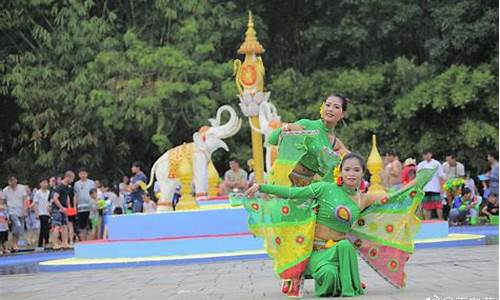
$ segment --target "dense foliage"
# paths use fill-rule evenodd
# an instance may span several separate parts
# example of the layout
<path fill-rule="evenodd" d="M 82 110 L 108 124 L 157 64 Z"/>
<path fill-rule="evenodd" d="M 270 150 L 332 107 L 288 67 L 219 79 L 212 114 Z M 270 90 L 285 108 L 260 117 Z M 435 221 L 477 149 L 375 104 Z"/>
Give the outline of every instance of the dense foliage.
<path fill-rule="evenodd" d="M 41 175 L 86 165 L 95 177 L 115 179 L 127 172 L 132 160 L 142 160 L 149 166 L 163 151 L 191 139 L 191 134 L 215 115 L 217 107 L 227 103 L 237 108 L 236 88 L 232 79 L 232 62 L 246 30 L 247 10 L 253 10 L 259 39 L 266 49 L 263 59 L 267 70 L 266 86 L 284 121 L 293 121 L 299 118 L 317 118 L 320 102 L 332 91 L 348 95 L 351 100 L 346 126 L 339 125 L 337 133 L 351 149 L 368 155 L 371 133 L 377 133 L 380 151 L 397 150 L 403 159 L 409 156 L 418 157 L 421 150 L 431 147 L 440 159 L 447 153 L 455 153 L 472 173 L 486 170 L 486 152 L 498 148 L 498 4 L 494 1 L 442 1 L 378 0 L 254 1 L 162 0 L 87 1 L 23 0 L 5 2 L 0 13 L 0 71 L 1 81 L 0 139 L 1 179 L 9 172 L 16 172 L 24 180 L 35 180 Z M 220 171 L 224 171 L 229 156 L 244 161 L 251 155 L 248 122 L 238 134 L 227 140 L 232 152 L 217 151 L 212 158 Z"/>

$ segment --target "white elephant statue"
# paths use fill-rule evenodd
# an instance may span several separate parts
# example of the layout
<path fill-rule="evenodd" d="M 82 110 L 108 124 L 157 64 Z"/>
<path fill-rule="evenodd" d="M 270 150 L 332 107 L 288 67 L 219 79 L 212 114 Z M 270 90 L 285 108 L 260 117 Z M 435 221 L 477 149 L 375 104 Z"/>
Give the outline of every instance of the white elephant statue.
<path fill-rule="evenodd" d="M 152 185 L 156 176 L 160 186 L 160 198 L 158 202 L 158 210 L 171 210 L 171 202 L 177 185 L 181 183 L 182 187 L 181 192 L 182 196 L 180 204 L 186 205 L 186 199 L 191 197 L 192 184 L 194 181 L 194 188 L 197 196 L 207 195 L 208 189 L 208 165 L 211 161 L 211 156 L 213 152 L 220 148 L 229 151 L 228 146 L 223 140 L 236 134 L 241 127 L 242 122 L 232 107 L 228 105 L 224 105 L 219 108 L 215 119 L 210 119 L 211 126 L 203 126 L 198 131 L 193 134 L 193 143 L 183 144 L 169 150 L 157 159 L 151 170 L 151 178 L 147 188 Z M 220 124 L 222 115 L 224 111 L 229 112 L 230 116 L 229 120 L 224 124 Z"/>
<path fill-rule="evenodd" d="M 249 122 L 252 129 L 264 135 L 265 137 L 266 159 L 265 157 L 266 171 L 267 173 L 271 170 L 273 162 L 277 156 L 278 151 L 277 146 L 271 145 L 267 141 L 269 136 L 274 129 L 281 127 L 281 120 L 276 108 L 272 103 L 265 101 L 260 104 L 259 109 L 259 123 L 260 129 L 258 129 Z"/>

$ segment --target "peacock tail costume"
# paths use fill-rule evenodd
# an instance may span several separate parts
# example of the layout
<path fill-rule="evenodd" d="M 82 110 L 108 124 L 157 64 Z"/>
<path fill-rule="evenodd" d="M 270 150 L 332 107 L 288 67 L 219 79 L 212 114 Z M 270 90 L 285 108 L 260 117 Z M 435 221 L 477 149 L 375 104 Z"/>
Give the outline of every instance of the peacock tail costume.
<path fill-rule="evenodd" d="M 248 223 L 250 231 L 255 235 L 263 238 L 266 251 L 273 260 L 275 273 L 282 279 L 300 278 L 303 274 L 310 275 L 315 279 L 316 295 L 336 295 L 349 296 L 362 294 L 357 265 L 357 259 L 347 248 L 353 246 L 364 260 L 380 275 L 390 283 L 398 288 L 405 287 L 405 278 L 404 267 L 414 249 L 413 241 L 421 221 L 416 217 L 415 212 L 424 196 L 422 189 L 434 174 L 434 170 L 426 169 L 418 172 L 416 183 L 386 197 L 362 211 L 350 198 L 347 189 L 330 182 L 317 182 L 304 187 L 292 187 L 281 185 L 261 185 L 260 191 L 278 197 L 266 199 L 259 195 L 250 199 L 236 194 L 229 196 L 232 206 L 242 205 L 248 211 Z M 285 135 L 281 143 L 280 154 L 275 164 L 282 160 L 282 165 L 292 165 L 301 159 L 314 137 L 310 132 Z M 325 251 L 313 251 L 315 226 L 317 222 L 336 231 L 346 233 L 346 240 L 340 242 Z M 333 175 L 333 170 L 340 160 L 332 151 L 323 148 L 316 157 L 319 165 L 325 170 L 323 178 Z M 324 265 L 327 260 L 335 260 L 337 276 L 327 279 L 321 275 Z M 278 174 L 271 179 L 275 182 L 290 184 Z"/>

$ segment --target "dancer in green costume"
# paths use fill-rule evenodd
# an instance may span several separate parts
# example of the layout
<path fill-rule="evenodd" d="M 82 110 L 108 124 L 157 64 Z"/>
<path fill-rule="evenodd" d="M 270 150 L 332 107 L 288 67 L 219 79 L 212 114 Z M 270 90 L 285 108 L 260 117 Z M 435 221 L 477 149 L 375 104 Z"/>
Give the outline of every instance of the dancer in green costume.
<path fill-rule="evenodd" d="M 272 132 L 268 139 L 268 143 L 274 145 L 279 145 L 279 155 L 270 172 L 269 183 L 283 185 L 304 186 L 311 183 L 315 175 L 317 175 L 327 182 L 332 180 L 332 170 L 338 163 L 339 159 L 334 159 L 333 164 L 330 158 L 325 160 L 325 156 L 334 156 L 331 154 L 345 154 L 349 152 L 344 145 L 335 135 L 333 131 L 338 122 L 342 120 L 346 114 L 348 99 L 342 96 L 336 95 L 331 95 L 325 100 L 320 109 L 321 119 L 315 120 L 303 119 L 291 124 L 286 124 Z M 307 143 L 303 144 L 301 148 L 295 147 L 297 151 L 294 152 L 292 156 L 283 154 L 281 150 L 288 147 L 282 147 L 282 137 L 288 135 L 305 135 L 309 136 Z"/>
<path fill-rule="evenodd" d="M 274 131 L 267 140 L 268 144 L 279 145 L 279 154 L 277 159 L 274 163 L 268 181 L 270 184 L 274 184 L 290 186 L 305 186 L 310 184 L 315 179 L 329 182 L 333 181 L 334 170 L 338 165 L 340 161 L 340 156 L 349 152 L 341 141 L 334 135 L 334 129 L 337 124 L 346 117 L 349 99 L 343 96 L 332 94 L 323 102 L 320 108 L 320 119 L 316 120 L 303 119 L 291 124 L 286 124 L 281 128 Z M 283 290 L 289 289 L 289 282 L 283 281 Z"/>
<path fill-rule="evenodd" d="M 242 204 L 249 213 L 249 228 L 255 235 L 264 237 L 266 250 L 273 259 L 275 272 L 290 283 L 283 292 L 292 297 L 300 297 L 303 275 L 310 276 L 315 280 L 315 292 L 317 296 L 354 296 L 363 294 L 361 286 L 355 249 L 379 274 L 396 287 L 403 287 L 405 283 L 404 265 L 413 251 L 413 240 L 419 226 L 419 221 L 414 214 L 424 194 L 421 189 L 431 177 L 434 171 L 429 169 L 418 173 L 416 182 L 388 197 L 379 197 L 362 194 L 357 189 L 365 169 L 364 159 L 356 154 L 350 153 L 345 156 L 341 164 L 340 183 L 317 182 L 305 187 L 291 187 L 271 185 L 254 185 L 247 192 L 247 197 L 231 195 L 232 205 Z M 253 198 L 257 191 L 278 196 L 279 198 L 265 199 L 261 196 Z"/>

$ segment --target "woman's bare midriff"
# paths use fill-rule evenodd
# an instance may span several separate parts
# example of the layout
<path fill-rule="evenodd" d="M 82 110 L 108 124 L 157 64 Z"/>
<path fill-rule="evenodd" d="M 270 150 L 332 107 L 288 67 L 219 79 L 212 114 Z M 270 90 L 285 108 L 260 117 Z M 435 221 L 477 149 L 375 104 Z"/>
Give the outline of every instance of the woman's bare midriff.
<path fill-rule="evenodd" d="M 298 163 L 293 171 L 305 176 L 310 176 L 310 177 L 314 176 L 315 173 L 304 166 L 300 163 Z"/>
<path fill-rule="evenodd" d="M 293 185 L 293 186 L 297 186 L 300 187 L 309 185 L 312 181 L 315 174 L 315 173 L 311 171 L 307 168 L 302 165 L 302 164 L 298 163 L 296 167 L 290 175 L 289 177 Z"/>
<path fill-rule="evenodd" d="M 320 224 L 317 223 L 315 229 L 315 237 L 319 239 L 326 240 L 331 240 L 338 241 L 344 239 L 345 239 L 345 233 L 342 233 L 331 229 L 324 225 Z"/>

